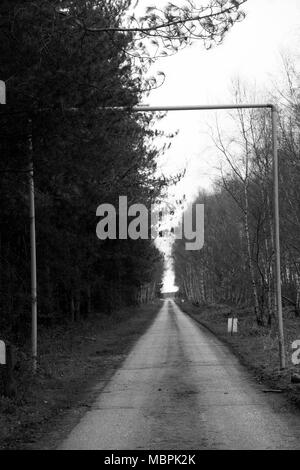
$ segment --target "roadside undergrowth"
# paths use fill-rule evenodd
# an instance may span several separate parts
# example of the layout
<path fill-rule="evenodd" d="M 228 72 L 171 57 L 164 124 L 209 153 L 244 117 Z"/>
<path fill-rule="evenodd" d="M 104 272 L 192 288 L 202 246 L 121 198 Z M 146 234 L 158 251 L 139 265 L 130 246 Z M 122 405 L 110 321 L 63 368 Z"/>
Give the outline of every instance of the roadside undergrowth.
<path fill-rule="evenodd" d="M 229 345 L 231 349 L 244 365 L 253 372 L 258 381 L 264 383 L 270 388 L 285 392 L 292 401 L 300 407 L 300 385 L 291 383 L 291 377 L 293 373 L 300 373 L 300 366 L 293 365 L 291 360 L 293 351 L 291 346 L 294 341 L 300 338 L 300 319 L 296 317 L 293 310 L 288 308 L 284 308 L 284 324 L 286 355 L 286 369 L 280 371 L 279 364 L 279 356 L 277 323 L 274 321 L 271 327 L 266 326 L 262 327 L 257 325 L 252 311 L 248 308 L 234 308 L 223 305 L 196 306 L 188 302 L 177 302 L 181 309 L 199 323 L 207 328 L 221 340 Z M 227 327 L 228 317 L 233 312 L 238 319 L 238 333 L 233 335 L 227 333 Z"/>
<path fill-rule="evenodd" d="M 79 418 L 94 397 L 91 391 L 96 383 L 102 382 L 104 387 L 106 382 L 120 365 L 138 338 L 143 334 L 153 321 L 162 303 L 157 301 L 150 304 L 134 307 L 124 308 L 110 316 L 95 313 L 92 318 L 70 325 L 64 325 L 39 329 L 39 365 L 37 374 L 32 376 L 29 357 L 26 351 L 18 354 L 17 368 L 14 372 L 16 384 L 16 395 L 12 398 L 0 397 L 0 449 L 39 448 L 38 441 L 49 434 L 54 426 L 56 435 L 64 436 L 64 426 L 59 430 L 65 414 L 70 410 L 74 411 L 71 421 L 68 417 L 68 427 L 72 427 Z M 50 448 L 55 446 L 55 442 L 47 442 L 43 445 Z"/>

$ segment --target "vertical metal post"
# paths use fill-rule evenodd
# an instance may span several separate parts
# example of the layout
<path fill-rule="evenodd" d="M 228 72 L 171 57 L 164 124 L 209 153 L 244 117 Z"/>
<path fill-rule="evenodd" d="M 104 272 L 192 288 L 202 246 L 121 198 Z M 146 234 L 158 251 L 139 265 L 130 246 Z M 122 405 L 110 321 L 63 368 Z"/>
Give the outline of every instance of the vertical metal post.
<path fill-rule="evenodd" d="M 282 305 L 281 282 L 280 244 L 280 236 L 279 213 L 279 175 L 278 152 L 278 113 L 276 107 L 272 105 L 272 130 L 273 152 L 273 173 L 274 195 L 274 229 L 275 241 L 274 245 L 275 251 L 275 286 L 276 294 L 277 312 L 278 320 L 279 342 L 280 368 L 285 369 L 285 352 L 284 337 L 283 322 Z"/>
<path fill-rule="evenodd" d="M 30 227 L 30 241 L 31 263 L 31 313 L 32 317 L 31 330 L 32 358 L 32 368 L 34 374 L 37 369 L 37 280 L 36 257 L 36 241 L 35 218 L 35 199 L 34 184 L 33 161 L 33 152 L 32 129 L 32 120 L 30 118 L 29 120 L 29 170 L 28 175 L 29 183 Z"/>

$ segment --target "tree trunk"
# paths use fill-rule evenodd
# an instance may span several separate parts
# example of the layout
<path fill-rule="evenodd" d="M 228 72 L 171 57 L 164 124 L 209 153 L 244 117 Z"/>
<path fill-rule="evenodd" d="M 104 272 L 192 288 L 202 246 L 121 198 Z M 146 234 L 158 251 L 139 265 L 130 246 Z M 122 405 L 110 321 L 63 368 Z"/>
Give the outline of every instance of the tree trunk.
<path fill-rule="evenodd" d="M 251 247 L 249 228 L 249 222 L 248 217 L 249 211 L 248 190 L 248 186 L 246 182 L 244 187 L 245 205 L 245 209 L 244 224 L 246 240 L 247 247 L 248 261 L 249 268 L 251 279 L 252 288 L 254 303 L 254 310 L 256 318 L 258 325 L 263 325 L 263 318 L 260 309 L 256 282 L 255 275 L 252 258 Z"/>
<path fill-rule="evenodd" d="M 70 307 L 71 315 L 71 322 L 74 323 L 75 321 L 75 306 L 73 293 L 71 293 Z"/>

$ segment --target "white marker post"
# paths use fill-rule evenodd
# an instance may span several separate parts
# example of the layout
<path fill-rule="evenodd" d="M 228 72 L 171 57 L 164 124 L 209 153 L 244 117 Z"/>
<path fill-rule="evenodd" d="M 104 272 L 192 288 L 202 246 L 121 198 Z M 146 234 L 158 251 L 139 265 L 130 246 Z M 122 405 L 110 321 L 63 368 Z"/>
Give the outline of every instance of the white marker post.
<path fill-rule="evenodd" d="M 300 340 L 297 340 L 292 343 L 292 349 L 295 350 L 295 351 L 292 356 L 292 361 L 293 365 L 300 365 Z"/>
<path fill-rule="evenodd" d="M 232 335 L 237 333 L 238 331 L 238 319 L 236 318 L 231 318 L 233 317 L 229 318 L 228 319 L 228 333 Z"/>
<path fill-rule="evenodd" d="M 0 365 L 5 365 L 6 363 L 6 346 L 4 341 L 0 340 Z"/>
<path fill-rule="evenodd" d="M 0 104 L 4 104 L 5 106 L 6 102 L 6 87 L 5 82 L 0 80 Z"/>

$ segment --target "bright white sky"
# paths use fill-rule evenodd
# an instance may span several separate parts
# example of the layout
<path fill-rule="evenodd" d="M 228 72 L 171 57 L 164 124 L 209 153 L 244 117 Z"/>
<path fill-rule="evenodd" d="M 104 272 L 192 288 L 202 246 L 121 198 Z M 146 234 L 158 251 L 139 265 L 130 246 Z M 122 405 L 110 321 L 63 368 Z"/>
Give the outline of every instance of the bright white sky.
<path fill-rule="evenodd" d="M 245 20 L 235 25 L 226 37 L 223 44 L 207 51 L 200 42 L 172 57 L 158 60 L 151 70 L 152 74 L 161 69 L 166 75 L 166 81 L 160 89 L 152 91 L 146 102 L 151 105 L 198 104 L 219 104 L 232 102 L 230 90 L 232 80 L 238 77 L 257 89 L 262 97 L 274 88 L 274 82 L 280 89 L 282 65 L 281 54 L 287 53 L 297 59 L 300 36 L 300 0 L 249 0 L 243 7 L 247 15 Z M 176 190 L 177 197 L 184 194 L 190 199 L 196 195 L 200 187 L 210 189 L 212 180 L 218 175 L 219 157 L 208 134 L 208 124 L 213 125 L 215 117 L 209 112 L 172 112 L 164 119 L 161 125 L 166 131 L 179 129 L 179 134 L 174 140 L 171 148 L 161 163 L 163 171 L 171 173 L 186 167 L 186 175 Z M 171 268 L 166 273 L 164 287 L 165 292 L 174 289 L 174 277 Z M 140 6 L 162 5 L 162 0 L 140 0 Z"/>

